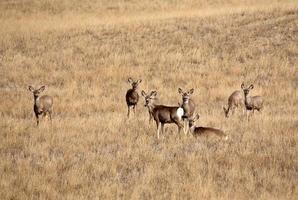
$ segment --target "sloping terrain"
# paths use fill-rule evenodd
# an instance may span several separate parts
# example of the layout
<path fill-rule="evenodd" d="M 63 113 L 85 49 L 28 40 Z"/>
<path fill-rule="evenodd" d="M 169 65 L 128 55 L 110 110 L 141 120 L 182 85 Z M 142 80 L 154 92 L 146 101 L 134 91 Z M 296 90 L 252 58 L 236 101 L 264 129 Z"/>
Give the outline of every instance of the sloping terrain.
<path fill-rule="evenodd" d="M 80 22 L 78 18 L 70 19 L 69 26 L 66 17 L 53 16 L 37 19 L 28 16 L 19 19 L 1 18 L 4 29 L 0 30 L 0 109 L 1 113 L 0 130 L 0 196 L 4 199 L 139 199 L 196 199 L 200 197 L 206 199 L 297 199 L 298 161 L 297 157 L 298 103 L 297 99 L 298 77 L 298 6 L 279 5 L 270 7 L 259 6 L 224 9 L 190 10 L 167 14 L 160 12 L 153 16 L 147 14 L 119 19 L 113 17 L 109 22 L 96 17 L 87 17 Z M 126 79 L 130 77 L 143 79 L 139 90 L 157 90 L 160 104 L 175 105 L 182 100 L 177 88 L 195 89 L 193 97 L 201 116 L 199 124 L 223 129 L 232 138 L 226 142 L 212 137 L 195 139 L 191 136 L 177 135 L 175 125 L 169 125 L 161 139 L 157 141 L 155 123 L 148 124 L 148 114 L 141 98 L 136 115 L 126 120 L 125 92 L 130 87 Z M 251 95 L 262 95 L 265 100 L 265 109 L 247 122 L 240 109 L 229 120 L 224 117 L 222 106 L 227 104 L 227 98 L 235 90 L 239 90 L 242 82 L 256 86 Z M 35 127 L 32 105 L 33 99 L 27 85 L 44 85 L 48 86 L 45 93 L 54 96 L 54 120 L 52 126 L 47 120 L 43 120 L 40 127 Z"/>

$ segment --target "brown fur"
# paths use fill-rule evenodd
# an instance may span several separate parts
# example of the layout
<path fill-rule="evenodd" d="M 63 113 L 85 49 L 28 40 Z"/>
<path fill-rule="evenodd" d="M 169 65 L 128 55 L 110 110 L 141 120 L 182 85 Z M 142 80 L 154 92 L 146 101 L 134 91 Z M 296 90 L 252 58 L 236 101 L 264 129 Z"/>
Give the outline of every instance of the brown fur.
<path fill-rule="evenodd" d="M 34 98 L 34 104 L 33 109 L 36 117 L 37 125 L 39 125 L 39 116 L 42 115 L 43 117 L 47 115 L 48 114 L 51 121 L 52 121 L 52 113 L 53 103 L 53 99 L 52 97 L 47 95 L 39 96 L 41 92 L 42 92 L 45 90 L 45 86 L 40 87 L 39 89 L 35 89 L 31 86 L 29 86 L 29 92 L 30 90 L 33 94 Z"/>
<path fill-rule="evenodd" d="M 143 97 L 144 95 L 145 101 L 145 106 L 148 107 L 149 112 L 149 116 L 151 114 L 156 123 L 157 127 L 157 136 L 159 139 L 160 130 L 160 128 L 163 134 L 164 132 L 164 124 L 171 123 L 175 123 L 178 127 L 178 131 L 180 134 L 181 129 L 183 126 L 181 122 L 181 115 L 180 118 L 177 114 L 177 109 L 180 108 L 176 106 L 172 106 L 158 105 L 154 104 L 155 96 L 156 98 L 157 92 L 155 91 L 151 91 L 151 92 L 148 96 L 143 90 L 142 92 Z"/>
<path fill-rule="evenodd" d="M 193 135 L 193 136 L 197 138 L 197 137 L 204 136 L 208 136 L 213 134 L 217 136 L 225 139 L 226 141 L 228 138 L 228 137 L 222 130 L 210 127 L 196 127 L 195 124 L 195 120 L 196 122 L 199 118 L 199 115 L 197 114 L 194 118 L 190 119 L 189 122 L 190 131 Z"/>
<path fill-rule="evenodd" d="M 126 96 L 126 101 L 128 109 L 127 117 L 129 118 L 130 114 L 130 109 L 132 106 L 134 113 L 136 112 L 136 108 L 139 100 L 139 95 L 137 91 L 138 85 L 143 81 L 140 79 L 134 82 L 132 78 L 129 78 L 128 81 L 131 84 L 132 88 L 127 91 Z"/>
<path fill-rule="evenodd" d="M 193 117 L 196 109 L 196 106 L 194 102 L 190 97 L 193 94 L 194 90 L 195 89 L 192 89 L 186 92 L 182 92 L 184 91 L 180 88 L 178 88 L 178 93 L 182 95 L 182 102 L 181 107 L 182 107 L 184 111 L 184 115 L 183 118 L 185 123 L 184 124 L 184 133 L 187 134 L 189 130 L 187 129 L 189 129 L 187 121 L 189 121 L 189 119 Z"/>
<path fill-rule="evenodd" d="M 253 114 L 255 110 L 256 110 L 260 112 L 263 108 L 263 98 L 260 96 L 248 96 L 249 93 L 254 87 L 252 83 L 248 88 L 245 88 L 244 83 L 242 83 L 241 87 L 243 91 L 244 95 L 244 98 L 245 106 L 247 113 L 247 117 L 249 111 L 252 111 Z"/>
<path fill-rule="evenodd" d="M 228 119 L 229 116 L 229 113 L 231 110 L 232 114 L 233 114 L 236 108 L 241 107 L 245 108 L 244 107 L 244 97 L 241 91 L 237 90 L 238 91 L 235 91 L 229 96 L 228 101 L 228 106 L 227 108 L 223 107 L 224 113 L 225 111 L 225 115 Z"/>

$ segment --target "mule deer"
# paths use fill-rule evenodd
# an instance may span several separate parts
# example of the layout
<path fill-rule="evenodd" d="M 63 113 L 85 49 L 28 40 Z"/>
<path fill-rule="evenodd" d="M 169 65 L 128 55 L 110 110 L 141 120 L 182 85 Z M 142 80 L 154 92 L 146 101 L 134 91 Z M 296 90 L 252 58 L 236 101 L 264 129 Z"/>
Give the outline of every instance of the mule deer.
<path fill-rule="evenodd" d="M 231 111 L 233 115 L 234 113 L 236 108 L 240 107 L 244 108 L 244 98 L 242 92 L 237 90 L 238 91 L 235 91 L 229 96 L 228 101 L 228 106 L 227 108 L 223 107 L 224 112 L 227 119 L 229 116 L 229 112 Z"/>
<path fill-rule="evenodd" d="M 29 92 L 30 90 L 33 94 L 34 98 L 34 108 L 33 106 L 34 112 L 36 117 L 37 125 L 39 125 L 39 117 L 40 115 L 45 116 L 48 114 L 51 121 L 52 121 L 52 116 L 53 98 L 50 96 L 46 95 L 40 96 L 40 93 L 44 91 L 45 90 L 45 86 L 40 87 L 39 89 L 35 89 L 31 86 L 29 86 Z"/>
<path fill-rule="evenodd" d="M 178 93 L 182 95 L 182 103 L 181 107 L 183 108 L 184 112 L 183 121 L 184 119 L 184 133 L 187 134 L 189 130 L 189 127 L 187 121 L 192 117 L 193 117 L 196 107 L 195 103 L 190 98 L 194 91 L 194 89 L 192 89 L 186 92 L 182 92 L 184 91 L 180 88 L 178 88 Z"/>
<path fill-rule="evenodd" d="M 250 96 L 248 97 L 249 92 L 254 88 L 253 84 L 252 84 L 248 87 L 246 89 L 243 82 L 241 85 L 241 87 L 244 93 L 244 97 L 245 107 L 248 115 L 249 110 L 250 112 L 251 110 L 253 114 L 254 112 L 254 110 L 258 110 L 260 112 L 262 110 L 263 106 L 263 100 L 261 96 Z"/>
<path fill-rule="evenodd" d="M 228 140 L 228 135 L 225 134 L 222 130 L 209 127 L 197 127 L 196 128 L 195 123 L 199 118 L 200 116 L 197 114 L 196 116 L 190 119 L 189 120 L 189 125 L 190 129 L 189 129 L 191 133 L 192 133 L 194 137 L 198 137 L 200 136 L 207 135 L 205 136 L 212 134 L 216 135 L 224 139 L 224 140 Z"/>
<path fill-rule="evenodd" d="M 142 95 L 145 99 L 145 104 L 144 106 L 148 108 L 150 116 L 151 115 L 152 116 L 156 123 L 157 127 L 157 137 L 159 140 L 160 130 L 164 133 L 164 124 L 169 123 L 175 123 L 178 127 L 178 133 L 180 133 L 181 129 L 183 126 L 182 122 L 181 124 L 182 117 L 184 113 L 183 109 L 180 107 L 174 106 L 156 105 L 154 102 L 156 98 L 157 93 L 156 91 L 152 91 L 148 94 L 147 95 L 145 91 L 142 91 Z"/>
<path fill-rule="evenodd" d="M 137 91 L 138 85 L 143 81 L 140 79 L 134 82 L 132 78 L 128 78 L 128 82 L 131 84 L 132 88 L 127 91 L 126 96 L 126 101 L 128 109 L 127 117 L 129 118 L 130 114 L 130 108 L 132 107 L 135 114 L 135 111 L 137 104 L 139 100 L 139 95 Z"/>

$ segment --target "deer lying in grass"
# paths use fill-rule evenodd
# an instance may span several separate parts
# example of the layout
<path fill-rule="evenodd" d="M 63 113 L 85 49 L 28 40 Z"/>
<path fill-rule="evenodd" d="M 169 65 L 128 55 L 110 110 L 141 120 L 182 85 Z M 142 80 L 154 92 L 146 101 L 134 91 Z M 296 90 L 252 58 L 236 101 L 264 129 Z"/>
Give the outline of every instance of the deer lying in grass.
<path fill-rule="evenodd" d="M 260 112 L 262 110 L 263 106 L 263 100 L 261 96 L 248 96 L 249 92 L 254 88 L 253 84 L 252 84 L 247 88 L 246 89 L 243 82 L 241 85 L 241 87 L 244 93 L 244 98 L 245 106 L 247 114 L 247 118 L 248 116 L 248 112 L 251 110 L 254 115 L 254 110 L 258 110 Z"/>
<path fill-rule="evenodd" d="M 189 123 L 190 131 L 193 135 L 195 137 L 203 136 L 204 135 L 209 136 L 207 135 L 213 134 L 218 136 L 224 139 L 224 140 L 228 140 L 228 135 L 225 134 L 222 130 L 209 127 L 197 127 L 195 126 L 195 122 L 199 119 L 199 115 L 198 114 L 193 118 L 189 119 Z"/>
<path fill-rule="evenodd" d="M 142 95 L 145 99 L 145 104 L 144 106 L 148 108 L 149 113 L 154 119 L 156 123 L 157 127 L 157 137 L 159 140 L 160 130 L 164 133 L 164 124 L 169 123 L 175 123 L 178 127 L 178 133 L 180 133 L 181 129 L 182 127 L 183 129 L 182 118 L 183 114 L 184 116 L 184 110 L 180 107 L 174 106 L 156 105 L 154 102 L 156 98 L 157 93 L 156 91 L 152 91 L 148 94 L 147 95 L 145 91 L 142 91 Z"/>
<path fill-rule="evenodd" d="M 127 117 L 129 118 L 130 114 L 130 108 L 132 107 L 135 114 L 136 107 L 139 100 L 139 95 L 137 91 L 138 85 L 143 81 L 140 79 L 134 82 L 132 78 L 128 78 L 128 82 L 131 84 L 132 88 L 127 91 L 126 96 L 126 101 L 128 109 Z"/>
<path fill-rule="evenodd" d="M 233 115 L 234 113 L 236 108 L 240 107 L 244 108 L 244 97 L 241 91 L 235 91 L 229 96 L 228 101 L 228 106 L 227 108 L 223 107 L 224 112 L 227 119 L 229 116 L 229 112 L 231 111 Z"/>
<path fill-rule="evenodd" d="M 196 106 L 192 99 L 190 99 L 190 96 L 193 94 L 194 90 L 195 89 L 188 90 L 190 91 L 185 92 L 180 88 L 178 88 L 178 93 L 182 95 L 182 103 L 181 107 L 183 108 L 184 112 L 183 121 L 184 119 L 184 132 L 186 135 L 189 131 L 189 128 L 188 123 L 189 119 L 193 117 L 195 112 Z M 180 104 L 179 105 L 180 107 Z"/>
<path fill-rule="evenodd" d="M 34 112 L 36 117 L 37 125 L 39 125 L 39 117 L 40 115 L 45 116 L 48 114 L 51 121 L 52 121 L 52 117 L 53 99 L 51 96 L 46 95 L 40 96 L 41 95 L 39 94 L 45 90 L 45 86 L 40 87 L 39 89 L 35 89 L 31 86 L 29 86 L 29 92 L 30 90 L 33 94 L 34 98 Z"/>

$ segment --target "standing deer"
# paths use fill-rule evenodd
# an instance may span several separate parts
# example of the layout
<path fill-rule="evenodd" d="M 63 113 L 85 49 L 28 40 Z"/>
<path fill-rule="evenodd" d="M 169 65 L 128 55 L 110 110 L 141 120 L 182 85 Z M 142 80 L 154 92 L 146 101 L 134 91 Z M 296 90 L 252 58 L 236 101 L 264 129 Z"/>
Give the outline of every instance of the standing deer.
<path fill-rule="evenodd" d="M 138 85 L 143 81 L 140 79 L 134 82 L 132 78 L 128 78 L 128 82 L 131 84 L 132 88 L 127 91 L 126 96 L 126 101 L 128 109 L 127 117 L 129 118 L 130 114 L 130 108 L 132 107 L 135 114 L 136 107 L 139 100 L 139 95 L 137 91 Z"/>
<path fill-rule="evenodd" d="M 189 119 L 189 123 L 190 131 L 193 135 L 195 137 L 203 136 L 204 135 L 209 136 L 207 135 L 213 134 L 218 136 L 224 139 L 224 140 L 228 140 L 228 135 L 225 134 L 222 130 L 209 127 L 197 127 L 196 128 L 195 123 L 199 118 L 200 117 L 198 114 L 193 118 Z"/>
<path fill-rule="evenodd" d="M 229 112 L 231 111 L 233 115 L 234 113 L 236 108 L 240 107 L 244 108 L 244 98 L 242 92 L 237 90 L 238 91 L 235 91 L 229 96 L 228 101 L 228 108 L 223 107 L 224 112 L 227 119 L 229 116 Z"/>
<path fill-rule="evenodd" d="M 195 111 L 196 107 L 196 106 L 192 99 L 190 99 L 190 96 L 193 94 L 194 90 L 195 89 L 192 89 L 186 92 L 182 92 L 184 91 L 180 88 L 178 88 L 178 93 L 182 95 L 182 103 L 181 107 L 183 108 L 184 112 L 184 117 L 183 115 L 184 123 L 184 133 L 187 134 L 189 130 L 189 127 L 187 121 L 194 116 Z"/>
<path fill-rule="evenodd" d="M 254 110 L 258 110 L 260 112 L 262 110 L 263 106 L 263 100 L 261 96 L 248 96 L 249 92 L 254 88 L 253 84 L 252 84 L 247 88 L 246 89 L 243 82 L 241 85 L 241 87 L 244 93 L 244 99 L 245 105 L 247 116 L 248 118 L 248 112 L 251 111 L 254 115 Z"/>
<path fill-rule="evenodd" d="M 33 107 L 36 118 L 37 124 L 38 127 L 39 123 L 39 116 L 41 115 L 44 117 L 48 114 L 51 121 L 52 121 L 52 117 L 53 99 L 51 96 L 46 95 L 40 96 L 40 93 L 44 91 L 45 90 L 45 86 L 40 87 L 39 89 L 35 89 L 31 86 L 29 86 L 29 92 L 30 90 L 33 94 L 34 98 L 34 107 Z"/>
<path fill-rule="evenodd" d="M 159 140 L 160 130 L 164 133 L 164 124 L 169 123 L 175 123 L 178 127 L 178 133 L 180 133 L 181 129 L 182 127 L 183 129 L 183 125 L 181 121 L 184 114 L 184 110 L 180 107 L 174 106 L 156 105 L 154 102 L 156 98 L 157 93 L 156 91 L 152 91 L 147 95 L 145 91 L 142 91 L 142 95 L 145 99 L 145 104 L 144 106 L 148 108 L 150 116 L 151 114 L 156 123 L 157 127 L 157 137 Z"/>

